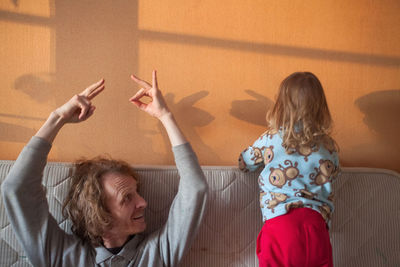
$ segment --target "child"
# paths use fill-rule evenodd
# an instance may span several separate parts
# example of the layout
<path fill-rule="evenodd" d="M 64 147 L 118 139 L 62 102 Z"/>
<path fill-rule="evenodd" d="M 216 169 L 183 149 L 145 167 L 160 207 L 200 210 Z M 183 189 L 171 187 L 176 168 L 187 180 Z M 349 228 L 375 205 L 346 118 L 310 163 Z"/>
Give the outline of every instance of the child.
<path fill-rule="evenodd" d="M 260 203 L 264 224 L 257 239 L 257 255 L 259 259 L 259 266 L 333 266 L 332 259 L 332 250 L 329 237 L 328 227 L 333 208 L 332 197 L 332 183 L 339 173 L 338 150 L 336 143 L 330 136 L 332 121 L 321 83 L 314 74 L 307 72 L 297 72 L 284 79 L 280 86 L 278 96 L 274 106 L 267 116 L 268 130 L 258 138 L 253 145 L 244 150 L 239 157 L 239 168 L 244 171 L 254 171 L 263 165 L 258 181 L 260 189 Z"/>

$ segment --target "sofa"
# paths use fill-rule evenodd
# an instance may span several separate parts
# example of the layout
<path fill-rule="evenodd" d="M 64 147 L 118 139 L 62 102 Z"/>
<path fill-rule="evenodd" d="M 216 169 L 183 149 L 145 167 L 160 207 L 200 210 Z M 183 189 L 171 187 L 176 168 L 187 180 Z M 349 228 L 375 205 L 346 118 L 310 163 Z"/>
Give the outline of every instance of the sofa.
<path fill-rule="evenodd" d="M 400 175 L 393 171 L 383 169 L 361 168 L 344 168 L 334 184 L 336 210 L 333 215 L 330 232 L 335 266 L 358 266 L 362 267 L 393 266 L 400 266 Z M 258 200 L 258 189 L 257 180 L 259 173 L 242 173 L 235 167 L 203 166 L 203 170 L 209 184 L 209 196 L 208 211 L 194 243 L 184 260 L 182 266 L 189 267 L 254 267 L 259 265 L 255 252 L 257 236 L 262 224 Z M 141 193 L 148 202 L 148 207 L 146 212 L 147 232 L 154 230 L 164 223 L 171 203 L 177 190 L 179 178 L 176 168 L 171 166 L 135 166 L 141 181 Z M 50 210 L 62 229 L 70 233 L 70 222 L 64 219 L 61 213 L 61 208 L 70 183 L 69 175 L 71 167 L 69 163 L 49 162 L 44 170 L 43 184 L 46 189 Z M 14 235 L 7 218 L 2 201 L 0 199 L 0 266 L 31 266 Z M 14 162 L 3 160 L 0 164 L 0 183 L 4 180 Z"/>

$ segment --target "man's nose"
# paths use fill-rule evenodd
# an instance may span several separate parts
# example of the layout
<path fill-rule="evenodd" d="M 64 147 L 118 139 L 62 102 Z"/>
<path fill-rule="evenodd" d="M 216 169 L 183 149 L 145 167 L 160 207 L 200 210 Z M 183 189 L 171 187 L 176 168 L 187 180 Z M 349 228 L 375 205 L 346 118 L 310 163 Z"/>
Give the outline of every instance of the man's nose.
<path fill-rule="evenodd" d="M 147 207 L 147 203 L 145 199 L 139 195 L 138 194 L 137 205 L 136 203 L 137 208 L 145 208 Z"/>

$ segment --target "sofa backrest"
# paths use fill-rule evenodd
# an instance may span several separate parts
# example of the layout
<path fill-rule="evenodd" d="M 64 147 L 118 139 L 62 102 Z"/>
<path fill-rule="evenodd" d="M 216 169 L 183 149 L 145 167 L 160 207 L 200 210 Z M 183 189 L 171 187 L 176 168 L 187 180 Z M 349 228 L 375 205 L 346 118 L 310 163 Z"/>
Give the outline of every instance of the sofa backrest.
<path fill-rule="evenodd" d="M 331 236 L 335 266 L 400 266 L 400 174 L 391 171 L 380 169 L 356 168 L 344 168 L 334 185 L 335 195 L 335 212 L 332 219 Z M 207 213 L 196 240 L 185 259 L 182 266 L 189 267 L 257 267 L 258 263 L 255 252 L 257 235 L 262 226 L 258 197 L 259 190 L 257 184 L 258 172 L 244 173 L 233 167 L 202 167 L 209 184 L 209 205 Z M 179 179 L 176 167 L 161 166 L 163 167 L 137 167 L 136 170 L 140 178 L 142 195 L 148 202 L 146 217 L 149 232 L 157 228 L 165 222 L 170 205 L 177 191 Z M 69 233 L 70 223 L 62 217 L 61 208 L 69 186 L 69 174 L 71 165 L 67 163 L 48 163 L 44 171 L 43 184 L 46 188 L 50 211 L 63 229 Z M 0 266 L 31 266 L 17 241 L 10 226 L 1 199 L 0 202 Z M 0 182 L 2 182 L 14 161 L 0 161 Z"/>

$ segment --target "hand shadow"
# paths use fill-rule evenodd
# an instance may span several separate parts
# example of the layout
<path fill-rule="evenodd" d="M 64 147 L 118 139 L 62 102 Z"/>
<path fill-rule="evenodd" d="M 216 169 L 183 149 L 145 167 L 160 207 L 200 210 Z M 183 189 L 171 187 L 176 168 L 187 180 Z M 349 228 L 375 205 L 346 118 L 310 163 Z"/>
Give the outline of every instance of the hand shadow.
<path fill-rule="evenodd" d="M 0 123 L 0 141 L 11 142 L 17 142 L 26 143 L 35 133 L 36 132 L 32 129 L 18 125 L 1 122 Z"/>
<path fill-rule="evenodd" d="M 173 113 L 182 129 L 185 135 L 194 147 L 196 152 L 200 158 L 205 158 L 211 162 L 219 160 L 218 154 L 210 147 L 204 143 L 201 137 L 196 130 L 197 127 L 203 127 L 208 125 L 215 119 L 212 115 L 205 111 L 201 109 L 193 106 L 199 101 L 210 93 L 204 90 L 185 97 L 180 100 L 176 102 L 174 93 L 169 93 L 164 96 L 166 103 Z M 160 125 L 161 129 L 163 127 Z"/>
<path fill-rule="evenodd" d="M 52 89 L 55 87 L 55 76 L 51 74 L 27 74 L 19 77 L 15 80 L 14 85 L 14 89 L 21 91 L 29 96 L 36 101 L 41 103 L 47 101 L 52 97 L 54 93 Z"/>
<path fill-rule="evenodd" d="M 14 7 L 18 7 L 19 5 L 19 0 L 10 0 L 10 2 L 12 2 L 14 6 Z"/>
<path fill-rule="evenodd" d="M 52 94 L 51 93 L 51 88 L 53 81 L 53 76 L 48 74 L 43 74 L 35 75 L 31 74 L 27 74 L 19 77 L 15 80 L 14 84 L 14 88 L 21 91 L 29 96 L 34 100 L 38 102 L 43 102 L 48 100 Z M 15 124 L 0 122 L 0 141 L 13 142 L 21 142 L 25 143 L 36 133 L 33 129 Z M 0 117 L 4 117 L 13 118 L 32 121 L 44 121 L 46 118 L 41 118 L 29 116 L 25 116 L 10 114 L 0 114 Z"/>
<path fill-rule="evenodd" d="M 234 117 L 240 120 L 248 122 L 255 125 L 266 126 L 266 121 L 265 117 L 267 112 L 273 105 L 273 101 L 266 97 L 252 90 L 246 90 L 245 92 L 249 95 L 256 99 L 254 100 L 234 100 L 231 105 L 230 114 Z"/>

